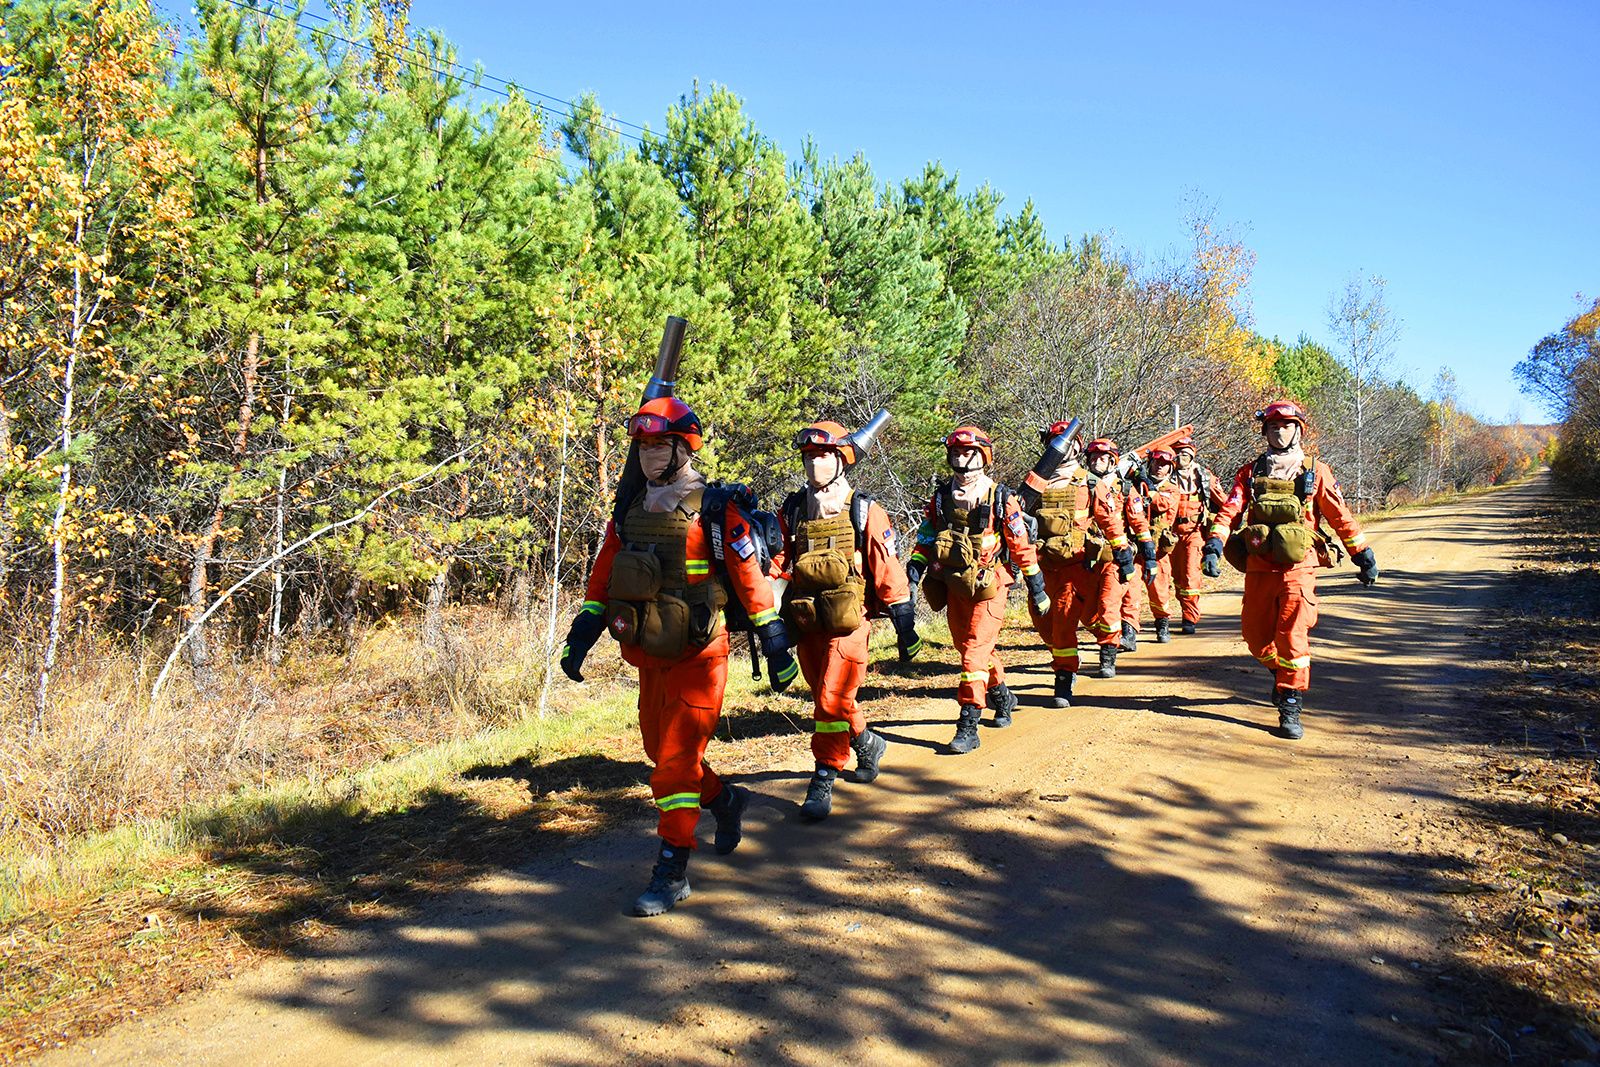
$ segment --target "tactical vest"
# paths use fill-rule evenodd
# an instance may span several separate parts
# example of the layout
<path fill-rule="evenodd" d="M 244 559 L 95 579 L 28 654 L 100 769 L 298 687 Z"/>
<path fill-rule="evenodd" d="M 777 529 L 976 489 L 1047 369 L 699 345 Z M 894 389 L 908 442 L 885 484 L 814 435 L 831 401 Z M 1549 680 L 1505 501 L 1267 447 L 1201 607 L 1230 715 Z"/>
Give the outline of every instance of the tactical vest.
<path fill-rule="evenodd" d="M 976 507 L 969 510 L 957 507 L 953 491 L 947 482 L 940 486 L 937 495 L 936 524 L 938 528 L 932 547 L 932 556 L 927 576 L 938 578 L 946 590 L 956 590 L 971 600 L 982 601 L 993 598 L 999 591 L 1000 538 L 996 530 L 995 516 L 997 505 L 1003 507 L 1006 499 L 997 483 Z M 944 605 L 933 603 L 934 597 L 929 597 L 929 604 L 936 609 Z"/>
<path fill-rule="evenodd" d="M 852 499 L 840 513 L 830 518 L 809 520 L 795 519 L 791 528 L 792 559 L 791 581 L 786 593 L 786 611 L 802 633 L 842 636 L 854 632 L 866 619 L 866 585 L 863 558 L 852 514 L 855 493 Z"/>
<path fill-rule="evenodd" d="M 1156 494 L 1167 488 L 1169 484 L 1171 489 L 1178 494 L 1181 509 L 1182 492 L 1169 475 L 1169 482 L 1151 488 L 1147 497 L 1147 514 L 1149 518 L 1151 539 L 1156 543 L 1158 555 L 1166 555 L 1176 546 L 1178 539 L 1175 520 L 1170 520 L 1155 504 Z"/>
<path fill-rule="evenodd" d="M 1062 565 L 1081 559 L 1084 550 L 1087 524 L 1082 521 L 1089 513 L 1087 473 L 1080 468 L 1071 476 L 1068 485 L 1044 490 L 1033 510 L 1039 526 L 1041 564 Z"/>
<path fill-rule="evenodd" d="M 701 509 L 704 491 L 695 489 L 672 512 L 645 511 L 643 492 L 627 507 L 614 531 L 623 548 L 614 555 L 608 589 L 607 628 L 621 644 L 639 646 L 646 654 L 665 659 L 677 659 L 690 649 L 698 650 L 709 644 L 722 631 L 722 611 L 726 595 L 720 582 L 711 578 L 711 561 L 688 558 L 688 534 Z M 702 580 L 690 582 L 691 575 Z"/>
<path fill-rule="evenodd" d="M 1305 456 L 1301 473 L 1293 479 L 1268 478 L 1269 463 L 1264 455 L 1255 462 L 1249 487 L 1249 505 L 1245 515 L 1246 523 L 1228 540 L 1243 550 L 1244 555 L 1262 556 L 1281 566 L 1292 567 L 1302 562 L 1313 551 L 1323 556 L 1322 536 L 1314 529 L 1315 515 L 1311 501 L 1315 493 L 1315 457 Z M 1246 567 L 1235 563 L 1241 571 Z"/>

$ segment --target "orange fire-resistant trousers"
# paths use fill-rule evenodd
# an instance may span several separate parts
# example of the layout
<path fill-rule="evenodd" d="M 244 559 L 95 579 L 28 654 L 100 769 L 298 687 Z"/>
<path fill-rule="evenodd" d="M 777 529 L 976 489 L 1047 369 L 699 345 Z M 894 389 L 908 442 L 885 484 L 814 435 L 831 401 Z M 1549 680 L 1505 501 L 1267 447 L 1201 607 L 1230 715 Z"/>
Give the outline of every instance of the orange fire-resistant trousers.
<path fill-rule="evenodd" d="M 1318 602 L 1315 590 L 1315 569 L 1308 567 L 1281 572 L 1262 570 L 1247 571 L 1241 612 L 1241 634 L 1251 654 L 1276 671 L 1277 685 L 1304 691 L 1309 687 L 1310 644 L 1309 633 L 1318 620 Z"/>
<path fill-rule="evenodd" d="M 1138 581 L 1128 583 L 1133 586 L 1142 584 L 1147 595 L 1153 617 L 1157 619 L 1171 618 L 1172 612 L 1172 575 L 1171 554 L 1159 557 L 1157 561 L 1157 573 L 1154 581 L 1144 582 L 1142 561 L 1137 575 Z M 1137 612 L 1133 621 L 1137 629 L 1141 623 Z"/>
<path fill-rule="evenodd" d="M 1085 569 L 1079 561 L 1062 565 L 1041 565 L 1041 571 L 1052 606 L 1048 615 L 1042 617 L 1030 610 L 1035 629 L 1051 653 L 1052 670 L 1079 670 L 1078 632 L 1087 595 L 1086 588 L 1097 581 L 1095 574 Z"/>
<path fill-rule="evenodd" d="M 640 666 L 639 719 L 645 753 L 654 766 L 649 783 L 659 811 L 658 835 L 673 847 L 696 848 L 695 831 L 703 806 L 709 805 L 720 793 L 724 784 L 704 760 L 705 751 L 719 720 L 727 677 L 728 663 L 725 640 L 720 655 L 708 651 L 666 667 Z"/>
<path fill-rule="evenodd" d="M 1178 542 L 1169 556 L 1173 588 L 1181 609 L 1183 619 L 1192 622 L 1199 622 L 1202 616 L 1199 604 L 1202 587 L 1201 564 L 1205 533 L 1197 526 L 1194 530 L 1180 534 Z"/>
<path fill-rule="evenodd" d="M 995 656 L 995 645 L 1002 627 L 1007 600 L 1005 589 L 1001 589 L 994 597 L 984 601 L 972 601 L 953 588 L 949 593 L 946 611 L 948 626 L 961 659 L 961 669 L 957 693 L 958 704 L 985 706 L 987 687 L 1002 684 L 1005 679 L 1003 667 Z"/>
<path fill-rule="evenodd" d="M 1095 564 L 1094 569 L 1085 573 L 1085 577 L 1075 582 L 1075 590 L 1080 603 L 1079 616 L 1100 645 L 1120 643 L 1122 607 L 1126 591 L 1116 564 L 1107 561 Z"/>
<path fill-rule="evenodd" d="M 842 769 L 850 756 L 850 740 L 866 730 L 866 721 L 857 704 L 857 692 L 866 674 L 871 624 L 864 620 L 851 634 L 838 637 L 816 634 L 801 635 L 795 650 L 800 669 L 813 695 L 815 726 L 811 746 L 816 764 Z"/>

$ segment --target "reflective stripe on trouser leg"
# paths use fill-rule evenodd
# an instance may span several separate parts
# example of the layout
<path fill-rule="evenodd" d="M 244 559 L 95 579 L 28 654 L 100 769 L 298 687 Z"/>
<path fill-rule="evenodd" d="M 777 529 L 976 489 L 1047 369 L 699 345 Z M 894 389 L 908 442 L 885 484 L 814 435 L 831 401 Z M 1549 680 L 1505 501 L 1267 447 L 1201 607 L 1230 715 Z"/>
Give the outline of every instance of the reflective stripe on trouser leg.
<path fill-rule="evenodd" d="M 1092 571 L 1087 573 L 1088 579 L 1085 586 L 1084 599 L 1088 611 L 1084 623 L 1100 645 L 1120 643 L 1122 601 L 1124 592 L 1118 568 L 1113 562 L 1097 563 Z"/>
<path fill-rule="evenodd" d="M 1202 584 L 1201 558 L 1205 536 L 1197 530 L 1182 535 L 1169 557 L 1175 592 L 1185 620 L 1196 623 L 1202 618 L 1199 601 Z"/>
<path fill-rule="evenodd" d="M 703 654 L 665 668 L 640 667 L 639 719 L 645 752 L 654 765 L 649 784 L 659 810 L 658 835 L 674 847 L 695 848 L 695 828 L 703 805 L 709 804 L 722 790 L 722 781 L 703 760 L 706 747 L 715 730 L 719 718 L 727 674 L 727 656 Z"/>
<path fill-rule="evenodd" d="M 1003 590 L 987 601 L 971 601 L 955 591 L 950 591 L 946 614 L 953 640 L 961 659 L 961 671 L 957 692 L 957 703 L 984 706 L 987 686 L 991 676 L 991 663 L 996 665 L 995 673 L 1003 680 L 1003 674 L 994 655 L 994 647 L 1002 626 L 1006 600 Z"/>
<path fill-rule="evenodd" d="M 1170 554 L 1160 558 L 1157 563 L 1157 575 L 1154 581 L 1145 584 L 1153 617 L 1157 619 L 1170 618 L 1173 613 L 1172 580 L 1172 569 Z"/>
<path fill-rule="evenodd" d="M 834 638 L 819 634 L 800 635 L 795 651 L 802 673 L 812 693 L 815 724 L 811 745 L 815 763 L 842 769 L 850 757 L 850 739 L 866 729 L 866 720 L 857 703 L 857 692 L 866 674 L 870 625 L 864 618 L 862 624 L 850 634 Z"/>
<path fill-rule="evenodd" d="M 1318 604 L 1315 589 L 1315 569 L 1300 568 L 1286 572 L 1252 571 L 1245 575 L 1245 591 L 1241 614 L 1241 633 L 1252 654 L 1276 669 L 1277 685 L 1304 691 L 1309 688 L 1310 647 L 1309 634 L 1318 619 Z"/>
<path fill-rule="evenodd" d="M 1046 648 L 1050 651 L 1053 670 L 1078 670 L 1077 631 L 1082 611 L 1074 574 L 1087 575 L 1080 564 L 1040 566 L 1046 590 L 1052 604 L 1050 613 L 1043 619 L 1033 615 L 1035 628 Z"/>

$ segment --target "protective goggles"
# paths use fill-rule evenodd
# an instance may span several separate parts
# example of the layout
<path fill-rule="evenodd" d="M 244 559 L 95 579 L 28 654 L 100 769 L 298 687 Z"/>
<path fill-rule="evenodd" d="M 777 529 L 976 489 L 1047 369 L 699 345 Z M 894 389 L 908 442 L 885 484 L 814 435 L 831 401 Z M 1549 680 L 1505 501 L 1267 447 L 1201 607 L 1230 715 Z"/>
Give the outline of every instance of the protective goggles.
<path fill-rule="evenodd" d="M 627 433 L 629 437 L 642 436 L 655 436 L 670 433 L 673 425 L 665 416 L 649 413 L 639 413 L 631 417 L 627 424 Z"/>
<path fill-rule="evenodd" d="M 958 431 L 951 434 L 945 442 L 947 448 L 958 447 L 974 447 L 981 448 L 990 447 L 991 443 L 987 438 L 970 431 Z"/>
<path fill-rule="evenodd" d="M 1296 407 L 1279 404 L 1275 404 L 1255 412 L 1255 420 L 1262 421 L 1269 419 L 1281 419 L 1299 422 L 1304 421 L 1304 413 Z"/>
<path fill-rule="evenodd" d="M 794 448 L 802 450 L 807 449 L 840 448 L 849 443 L 847 435 L 836 435 L 825 429 L 814 427 L 807 427 L 797 433 L 794 443 Z"/>

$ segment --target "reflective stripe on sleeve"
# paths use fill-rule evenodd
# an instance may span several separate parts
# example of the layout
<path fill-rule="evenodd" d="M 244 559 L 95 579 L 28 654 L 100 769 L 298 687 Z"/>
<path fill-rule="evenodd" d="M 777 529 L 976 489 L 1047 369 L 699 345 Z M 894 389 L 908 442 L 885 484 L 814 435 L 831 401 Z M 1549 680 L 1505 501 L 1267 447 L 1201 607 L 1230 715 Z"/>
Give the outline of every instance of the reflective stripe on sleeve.
<path fill-rule="evenodd" d="M 757 626 L 764 626 L 778 618 L 779 613 L 776 608 L 771 608 L 757 613 L 751 617 L 752 623 Z"/>
<path fill-rule="evenodd" d="M 1108 543 L 1114 548 L 1120 547 L 1124 547 L 1128 544 L 1126 537 L 1120 535 L 1110 539 Z"/>
<path fill-rule="evenodd" d="M 1362 550 L 1366 545 L 1366 540 L 1363 532 L 1358 532 L 1353 538 L 1345 539 L 1344 543 L 1348 551 L 1352 554 Z"/>
<path fill-rule="evenodd" d="M 1038 574 L 1042 571 L 1037 564 L 1030 564 L 1022 567 L 1022 573 L 1026 576 L 1030 576 Z"/>
<path fill-rule="evenodd" d="M 603 602 L 589 601 L 585 601 L 580 610 L 580 614 L 587 612 L 598 614 L 603 614 L 606 606 Z"/>

